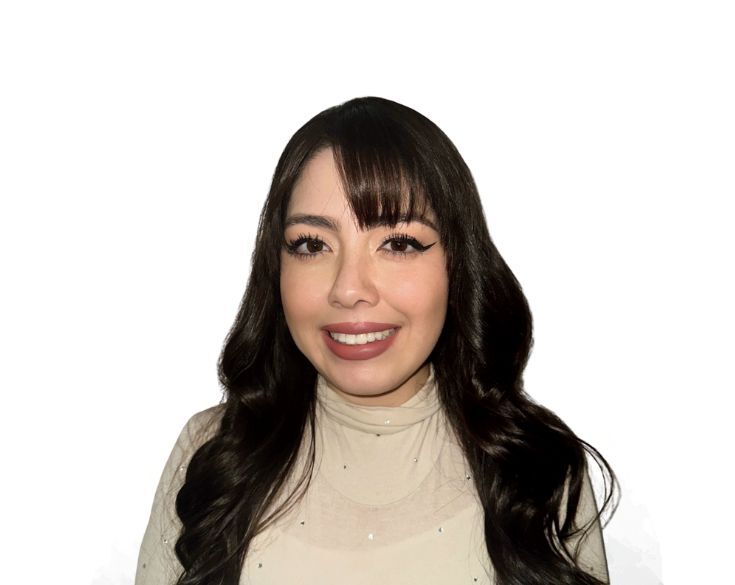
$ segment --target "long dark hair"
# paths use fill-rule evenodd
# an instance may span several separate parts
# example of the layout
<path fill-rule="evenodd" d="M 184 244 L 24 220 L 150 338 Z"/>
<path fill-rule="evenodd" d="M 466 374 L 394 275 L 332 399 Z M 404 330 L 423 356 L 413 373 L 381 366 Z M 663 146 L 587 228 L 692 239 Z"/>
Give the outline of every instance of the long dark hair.
<path fill-rule="evenodd" d="M 361 228 L 381 219 L 395 226 L 407 206 L 409 218 L 427 203 L 438 218 L 441 241 L 445 247 L 450 287 L 446 322 L 431 356 L 442 407 L 464 449 L 484 511 L 485 542 L 499 585 L 597 584 L 602 583 L 579 567 L 566 545 L 580 530 L 573 525 L 587 468 L 587 453 L 600 465 L 611 489 L 615 479 L 605 460 L 549 410 L 533 402 L 523 389 L 522 375 L 532 344 L 532 319 L 522 289 L 490 238 L 477 189 L 469 169 L 451 141 L 431 120 L 405 106 L 379 97 L 357 98 L 319 113 L 296 132 L 280 157 L 260 219 L 248 286 L 218 362 L 220 381 L 225 390 L 226 403 L 218 433 L 194 453 L 175 504 L 183 527 L 174 549 L 184 569 L 178 585 L 236 585 L 252 538 L 287 508 L 306 489 L 313 467 L 316 370 L 296 347 L 286 325 L 279 292 L 280 254 L 284 244 L 284 219 L 291 191 L 305 164 L 323 148 L 332 148 L 350 205 Z M 298 485 L 278 507 L 301 448 L 307 448 L 309 463 Z M 606 493 L 603 508 L 611 503 L 611 490 Z"/>

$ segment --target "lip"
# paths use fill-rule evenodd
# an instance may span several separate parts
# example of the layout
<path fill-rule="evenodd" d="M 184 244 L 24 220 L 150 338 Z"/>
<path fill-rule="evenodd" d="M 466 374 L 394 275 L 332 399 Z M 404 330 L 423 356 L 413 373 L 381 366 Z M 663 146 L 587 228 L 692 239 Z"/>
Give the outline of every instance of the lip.
<path fill-rule="evenodd" d="M 355 323 L 351 322 L 341 322 L 327 325 L 321 328 L 325 331 L 336 333 L 351 334 L 355 335 L 358 334 L 382 331 L 389 329 L 399 329 L 399 326 L 395 324 L 370 322 L 359 322 Z"/>
<path fill-rule="evenodd" d="M 366 360 L 374 358 L 384 353 L 392 346 L 400 332 L 397 327 L 393 334 L 384 339 L 375 341 L 360 345 L 352 345 L 344 344 L 332 339 L 328 330 L 324 329 L 322 332 L 323 339 L 326 346 L 335 356 L 343 360 Z M 389 325 L 383 324 L 380 327 L 391 328 Z M 382 329 L 372 329 L 379 331 Z"/>

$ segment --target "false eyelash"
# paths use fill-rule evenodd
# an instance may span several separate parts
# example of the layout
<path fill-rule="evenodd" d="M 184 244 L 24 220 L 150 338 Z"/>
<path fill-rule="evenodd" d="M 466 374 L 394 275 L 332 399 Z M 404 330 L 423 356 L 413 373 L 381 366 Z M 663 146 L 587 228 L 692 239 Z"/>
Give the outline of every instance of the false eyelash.
<path fill-rule="evenodd" d="M 397 241 L 411 245 L 416 251 L 416 253 L 422 253 L 432 247 L 436 242 L 425 246 L 416 239 L 404 233 L 395 233 L 385 238 L 382 245 L 384 245 L 391 241 Z M 389 253 L 397 255 L 405 255 L 414 253 L 415 252 L 397 251 L 389 251 Z"/>
<path fill-rule="evenodd" d="M 305 234 L 301 233 L 294 239 L 285 242 L 285 247 L 288 253 L 295 256 L 310 257 L 314 254 L 303 254 L 296 252 L 297 249 L 300 245 L 309 240 L 323 244 L 325 242 L 317 235 Z"/>

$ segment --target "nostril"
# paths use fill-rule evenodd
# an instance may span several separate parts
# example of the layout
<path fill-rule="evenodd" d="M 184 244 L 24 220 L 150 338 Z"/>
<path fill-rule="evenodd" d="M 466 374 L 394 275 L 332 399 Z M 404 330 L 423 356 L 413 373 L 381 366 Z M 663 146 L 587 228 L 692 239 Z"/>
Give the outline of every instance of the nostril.
<path fill-rule="evenodd" d="M 378 302 L 379 296 L 377 288 L 372 280 L 364 275 L 359 274 L 355 271 L 348 273 L 341 271 L 332 284 L 328 297 L 329 303 L 350 307 L 355 305 L 360 302 L 364 302 L 372 305 Z"/>

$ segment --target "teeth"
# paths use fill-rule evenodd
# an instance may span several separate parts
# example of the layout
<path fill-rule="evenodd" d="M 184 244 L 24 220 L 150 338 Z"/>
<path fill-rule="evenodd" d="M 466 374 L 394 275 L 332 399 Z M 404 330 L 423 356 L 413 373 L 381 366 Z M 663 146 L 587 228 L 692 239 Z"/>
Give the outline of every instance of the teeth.
<path fill-rule="evenodd" d="M 394 333 L 396 329 L 389 329 L 384 331 L 353 335 L 340 333 L 329 332 L 329 335 L 336 341 L 349 345 L 362 345 L 368 343 L 385 339 Z"/>

